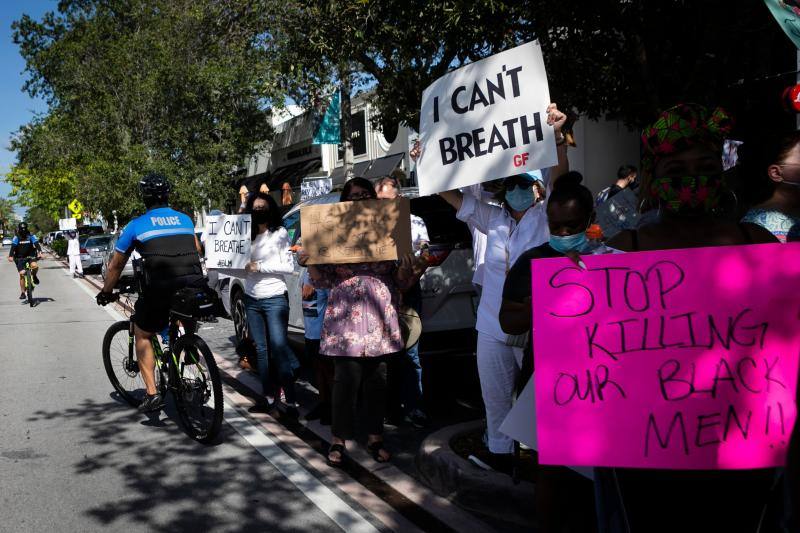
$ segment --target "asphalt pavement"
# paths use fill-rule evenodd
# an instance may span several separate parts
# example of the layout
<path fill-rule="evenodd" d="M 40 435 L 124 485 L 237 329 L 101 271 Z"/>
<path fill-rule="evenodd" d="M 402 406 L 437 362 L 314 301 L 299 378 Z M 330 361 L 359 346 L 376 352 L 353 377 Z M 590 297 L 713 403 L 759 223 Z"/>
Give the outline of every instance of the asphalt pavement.
<path fill-rule="evenodd" d="M 71 278 L 60 262 L 49 259 L 41 261 L 40 284 L 34 292 L 35 308 L 20 301 L 14 264 L 5 261 L 6 246 L 0 268 L 0 398 L 0 531 L 171 531 L 378 531 L 418 529 L 389 507 L 371 501 L 372 494 L 347 489 L 348 480 L 332 478 L 317 454 L 302 442 L 287 447 L 263 421 L 247 415 L 248 399 L 226 386 L 226 419 L 218 445 L 207 446 L 194 442 L 182 430 L 170 405 L 158 418 L 147 418 L 120 401 L 112 391 L 101 362 L 101 342 L 106 329 L 121 316 L 118 311 L 97 306 L 88 282 Z"/>

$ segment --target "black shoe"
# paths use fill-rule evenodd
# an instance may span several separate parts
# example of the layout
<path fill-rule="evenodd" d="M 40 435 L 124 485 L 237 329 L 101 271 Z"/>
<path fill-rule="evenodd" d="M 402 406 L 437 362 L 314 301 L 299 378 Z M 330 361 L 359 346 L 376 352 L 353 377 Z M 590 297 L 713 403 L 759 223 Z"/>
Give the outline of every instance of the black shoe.
<path fill-rule="evenodd" d="M 289 405 L 287 405 L 284 414 L 288 419 L 293 420 L 298 420 L 299 418 L 299 412 L 297 408 L 293 406 Z"/>
<path fill-rule="evenodd" d="M 429 419 L 425 413 L 419 409 L 413 409 L 404 419 L 415 427 L 419 429 L 427 427 L 430 423 Z"/>
<path fill-rule="evenodd" d="M 34 284 L 37 285 L 40 283 L 40 282 L 37 275 L 35 274 L 32 275 L 32 276 Z"/>
<path fill-rule="evenodd" d="M 266 401 L 262 401 L 255 404 L 248 409 L 248 413 L 255 413 L 274 414 L 277 408 L 277 405 L 275 401 L 271 402 Z"/>
<path fill-rule="evenodd" d="M 152 395 L 147 394 L 141 404 L 139 405 L 138 410 L 141 413 L 149 413 L 159 411 L 164 408 L 164 401 L 160 393 L 157 393 Z"/>
<path fill-rule="evenodd" d="M 22 300 L 26 300 L 26 298 L 27 298 L 25 293 L 21 293 L 19 299 Z"/>

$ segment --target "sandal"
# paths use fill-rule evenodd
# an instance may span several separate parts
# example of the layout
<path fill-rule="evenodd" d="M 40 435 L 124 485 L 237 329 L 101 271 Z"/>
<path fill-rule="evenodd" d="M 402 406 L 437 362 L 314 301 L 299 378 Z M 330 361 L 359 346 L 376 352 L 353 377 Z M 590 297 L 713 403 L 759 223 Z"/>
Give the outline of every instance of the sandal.
<path fill-rule="evenodd" d="M 342 444 L 331 444 L 328 451 L 327 458 L 327 463 L 329 466 L 337 468 L 342 466 L 345 458 L 345 446 Z M 331 459 L 331 453 L 339 453 L 340 458 L 337 462 Z"/>
<path fill-rule="evenodd" d="M 377 440 L 367 445 L 367 448 L 370 453 L 375 461 L 379 463 L 385 463 L 390 461 L 391 455 L 388 450 L 384 446 L 383 440 Z M 389 457 L 383 457 L 380 452 L 384 452 Z"/>

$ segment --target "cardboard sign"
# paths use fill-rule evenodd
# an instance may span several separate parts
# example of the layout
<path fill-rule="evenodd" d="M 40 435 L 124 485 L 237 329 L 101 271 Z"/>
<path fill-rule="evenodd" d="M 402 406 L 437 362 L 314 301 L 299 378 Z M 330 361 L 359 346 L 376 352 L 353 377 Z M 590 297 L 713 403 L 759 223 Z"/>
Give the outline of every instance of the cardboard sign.
<path fill-rule="evenodd" d="M 206 267 L 210 269 L 232 269 L 243 270 L 250 259 L 251 237 L 251 220 L 249 215 L 220 215 L 206 217 L 206 238 L 205 242 L 206 262 Z"/>
<path fill-rule="evenodd" d="M 304 250 L 311 256 L 307 264 L 337 264 L 395 260 L 411 252 L 410 213 L 410 204 L 407 198 L 398 198 L 394 200 L 369 200 L 307 206 L 301 209 L 301 232 Z"/>
<path fill-rule="evenodd" d="M 72 230 L 77 230 L 77 218 L 67 218 L 65 219 L 59 219 L 59 230 L 63 231 Z"/>
<path fill-rule="evenodd" d="M 640 217 L 637 194 L 629 188 L 626 188 L 604 202 L 596 209 L 597 221 L 603 232 L 603 236 L 608 239 L 612 238 L 621 231 L 636 228 L 638 224 Z"/>
<path fill-rule="evenodd" d="M 301 202 L 316 197 L 329 193 L 332 189 L 332 179 L 328 177 L 321 177 L 319 178 L 306 178 L 301 183 Z"/>
<path fill-rule="evenodd" d="M 800 261 L 800 244 L 763 244 L 583 257 L 588 270 L 584 271 L 565 258 L 532 261 L 532 279 L 537 431 L 540 463 L 549 464 L 672 469 L 750 469 L 784 465 L 790 436 L 797 413 L 795 402 L 800 348 Z"/>
<path fill-rule="evenodd" d="M 549 89 L 541 49 L 538 42 L 531 42 L 462 67 L 436 80 L 423 92 L 420 123 L 420 138 L 421 154 L 416 163 L 420 195 L 427 195 L 555 165 L 558 161 L 553 128 L 547 125 L 546 109 L 550 102 Z"/>

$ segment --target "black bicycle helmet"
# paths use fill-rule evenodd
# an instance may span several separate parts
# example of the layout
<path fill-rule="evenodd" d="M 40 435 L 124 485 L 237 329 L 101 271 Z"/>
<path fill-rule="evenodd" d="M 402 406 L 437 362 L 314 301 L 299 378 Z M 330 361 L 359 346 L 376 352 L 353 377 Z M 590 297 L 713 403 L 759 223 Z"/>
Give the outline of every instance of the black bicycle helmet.
<path fill-rule="evenodd" d="M 20 222 L 17 227 L 17 234 L 21 236 L 23 235 L 27 235 L 29 232 L 29 228 L 27 223 L 25 222 Z"/>
<path fill-rule="evenodd" d="M 140 194 L 145 204 L 148 205 L 156 203 L 166 203 L 169 194 L 171 190 L 170 184 L 166 177 L 157 173 L 150 173 L 141 178 L 139 185 Z"/>

